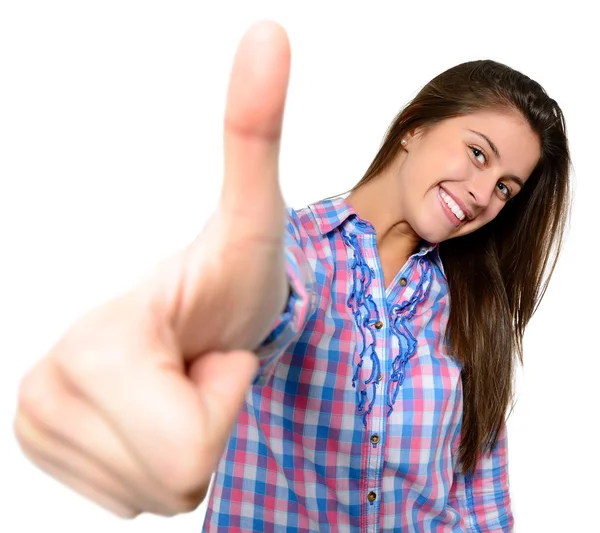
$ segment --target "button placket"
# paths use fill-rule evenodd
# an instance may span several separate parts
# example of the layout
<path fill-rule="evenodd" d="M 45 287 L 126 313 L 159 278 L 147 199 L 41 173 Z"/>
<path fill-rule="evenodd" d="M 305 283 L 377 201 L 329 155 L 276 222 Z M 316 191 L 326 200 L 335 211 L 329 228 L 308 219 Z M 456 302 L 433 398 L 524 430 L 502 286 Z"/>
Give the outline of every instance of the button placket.
<path fill-rule="evenodd" d="M 371 417 L 364 444 L 366 446 L 365 451 L 368 455 L 368 465 L 366 470 L 367 482 L 364 495 L 367 505 L 367 526 L 366 531 L 379 531 L 379 497 L 381 488 L 384 453 L 382 436 L 385 432 L 387 395 L 384 378 L 387 374 L 390 354 L 389 306 L 386 295 L 381 268 L 378 264 L 371 264 L 371 271 L 373 282 L 371 286 L 373 300 L 377 310 L 377 315 L 371 315 L 369 323 L 373 337 L 374 347 L 378 354 L 381 367 L 374 372 L 372 384 L 376 385 L 377 397 Z M 376 250 L 375 235 L 365 235 L 365 241 L 371 250 Z M 368 256 L 367 261 L 373 261 L 378 260 L 376 254 L 364 254 Z"/>

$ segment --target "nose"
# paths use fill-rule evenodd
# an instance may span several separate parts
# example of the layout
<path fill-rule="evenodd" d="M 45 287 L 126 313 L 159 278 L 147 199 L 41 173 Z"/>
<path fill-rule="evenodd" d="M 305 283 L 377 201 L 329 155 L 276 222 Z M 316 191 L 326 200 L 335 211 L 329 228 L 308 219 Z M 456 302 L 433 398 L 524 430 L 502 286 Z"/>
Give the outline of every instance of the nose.
<path fill-rule="evenodd" d="M 473 206 L 479 210 L 485 209 L 490 203 L 496 187 L 497 181 L 496 177 L 491 174 L 479 173 L 471 178 L 468 183 L 467 191 L 471 199 Z"/>

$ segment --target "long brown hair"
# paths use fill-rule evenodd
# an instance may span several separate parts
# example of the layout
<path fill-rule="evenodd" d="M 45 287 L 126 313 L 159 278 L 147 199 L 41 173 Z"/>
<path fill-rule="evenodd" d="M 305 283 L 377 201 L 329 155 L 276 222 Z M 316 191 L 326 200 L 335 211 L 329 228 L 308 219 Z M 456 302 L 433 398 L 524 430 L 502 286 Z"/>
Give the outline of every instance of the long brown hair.
<path fill-rule="evenodd" d="M 401 148 L 400 139 L 419 128 L 426 129 L 446 119 L 479 111 L 492 109 L 519 112 L 541 140 L 541 158 L 520 193 L 510 200 L 494 220 L 471 234 L 441 242 L 439 249 L 448 281 L 451 305 L 446 340 L 461 362 L 464 404 L 459 458 L 464 474 L 474 471 L 480 453 L 490 450 L 497 444 L 513 394 L 513 378 L 515 355 L 522 362 L 522 342 L 525 328 L 544 294 L 559 255 L 570 210 L 571 194 L 569 181 L 570 161 L 565 122 L 561 109 L 537 82 L 507 66 L 491 60 L 481 60 L 461 64 L 442 73 L 429 82 L 397 116 L 388 130 L 380 149 L 364 176 L 351 190 L 356 189 L 377 176 L 391 163 Z"/>

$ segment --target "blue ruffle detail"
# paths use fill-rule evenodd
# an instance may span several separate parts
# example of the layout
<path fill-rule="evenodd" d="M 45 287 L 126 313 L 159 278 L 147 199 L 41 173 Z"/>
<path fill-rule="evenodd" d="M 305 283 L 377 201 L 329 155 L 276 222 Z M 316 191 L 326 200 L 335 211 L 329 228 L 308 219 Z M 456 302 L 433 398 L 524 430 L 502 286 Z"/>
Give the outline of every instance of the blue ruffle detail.
<path fill-rule="evenodd" d="M 374 273 L 365 261 L 356 235 L 342 229 L 341 234 L 345 244 L 353 250 L 354 258 L 349 262 L 352 273 L 352 287 L 346 303 L 352 310 L 362 343 L 352 380 L 352 386 L 357 388 L 357 403 L 358 411 L 363 413 L 363 423 L 367 426 L 367 415 L 371 413 L 376 398 L 377 378 L 381 370 L 381 364 L 375 349 L 375 333 L 373 329 L 374 324 L 379 321 L 379 311 L 369 291 Z M 387 403 L 389 416 L 393 410 L 393 406 L 405 378 L 405 367 L 408 360 L 416 351 L 417 341 L 405 323 L 414 317 L 418 305 L 428 297 L 433 274 L 432 264 L 426 256 L 421 256 L 417 260 L 420 271 L 420 279 L 411 299 L 391 307 L 391 328 L 399 342 L 399 353 L 392 361 Z M 369 377 L 365 380 L 359 379 L 364 360 L 367 356 L 371 358 L 372 368 Z M 372 390 L 372 397 L 365 410 L 365 405 L 368 399 L 368 385 Z"/>
<path fill-rule="evenodd" d="M 418 265 L 421 271 L 420 280 L 410 300 L 394 305 L 391 310 L 392 318 L 390 327 L 399 340 L 399 354 L 393 359 L 388 396 L 388 417 L 393 410 L 393 406 L 405 377 L 405 367 L 409 358 L 415 353 L 417 342 L 410 329 L 406 326 L 406 322 L 414 317 L 417 306 L 427 298 L 431 285 L 433 270 L 431 263 L 424 255 L 418 258 Z"/>
<path fill-rule="evenodd" d="M 367 415 L 371 413 L 376 396 L 377 378 L 381 369 L 380 361 L 375 349 L 375 334 L 372 325 L 379 320 L 379 312 L 371 294 L 368 294 L 374 272 L 365 261 L 356 235 L 342 230 L 341 234 L 346 245 L 354 251 L 354 258 L 350 262 L 350 267 L 352 271 L 352 288 L 346 303 L 352 310 L 363 345 L 359 351 L 359 357 L 352 380 L 352 386 L 356 388 L 357 380 L 359 384 L 357 388 L 357 403 L 358 411 L 363 411 L 363 420 L 365 427 L 367 423 Z M 367 356 L 371 359 L 372 367 L 370 375 L 366 380 L 361 380 L 360 375 L 364 360 Z M 372 397 L 365 410 L 365 404 L 368 399 L 367 387 L 372 387 Z M 375 319 L 371 318 L 373 311 Z"/>

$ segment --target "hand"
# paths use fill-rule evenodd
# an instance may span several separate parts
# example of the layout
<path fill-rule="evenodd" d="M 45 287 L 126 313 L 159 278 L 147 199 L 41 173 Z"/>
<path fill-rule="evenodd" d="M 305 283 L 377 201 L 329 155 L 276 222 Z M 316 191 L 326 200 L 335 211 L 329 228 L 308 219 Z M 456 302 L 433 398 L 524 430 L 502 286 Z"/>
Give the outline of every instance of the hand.
<path fill-rule="evenodd" d="M 284 29 L 273 23 L 263 22 L 252 27 L 239 45 L 231 75 L 225 117 L 225 177 L 218 207 L 199 237 L 186 249 L 158 266 L 153 274 L 128 293 L 97 308 L 78 321 L 22 381 L 14 425 L 16 436 L 24 452 L 35 464 L 60 481 L 121 517 L 133 517 L 143 512 L 170 515 L 193 510 L 205 496 L 213 472 L 226 443 L 259 363 L 252 351 L 265 338 L 285 304 L 288 293 L 283 246 L 285 207 L 278 181 L 278 153 L 290 64 L 289 44 Z"/>

